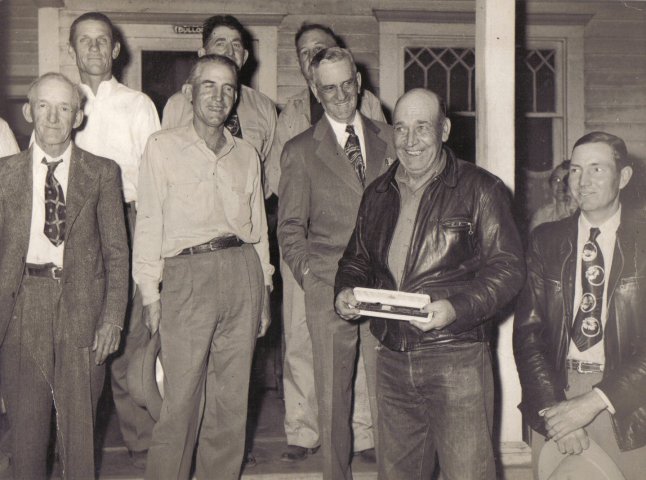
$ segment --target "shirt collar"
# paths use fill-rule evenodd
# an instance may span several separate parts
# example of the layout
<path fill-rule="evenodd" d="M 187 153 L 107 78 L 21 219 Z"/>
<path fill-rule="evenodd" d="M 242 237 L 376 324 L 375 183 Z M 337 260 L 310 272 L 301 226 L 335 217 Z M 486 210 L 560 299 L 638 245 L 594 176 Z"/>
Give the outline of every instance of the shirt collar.
<path fill-rule="evenodd" d="M 33 149 L 32 158 L 34 163 L 40 164 L 44 156 L 48 163 L 62 159 L 64 164 L 69 164 L 71 157 L 72 145 L 71 141 L 67 148 L 63 153 L 63 154 L 56 157 L 52 157 L 44 152 L 38 144 L 35 141 L 33 144 Z"/>
<path fill-rule="evenodd" d="M 361 118 L 361 116 L 358 111 L 356 111 L 352 122 L 348 123 L 342 123 L 335 120 L 330 117 L 326 111 L 325 115 L 337 139 L 343 148 L 344 144 L 340 141 L 347 136 L 346 129 L 347 125 L 351 125 L 353 126 L 358 137 L 362 142 L 363 136 L 363 124 Z"/>
<path fill-rule="evenodd" d="M 620 204 L 618 209 L 612 216 L 605 220 L 602 224 L 596 227 L 600 229 L 600 234 L 615 234 L 620 225 L 621 217 L 621 212 L 622 208 Z M 593 226 L 585 217 L 582 211 L 579 217 L 579 223 L 578 227 L 580 232 L 588 232 Z"/>
<path fill-rule="evenodd" d="M 184 149 L 190 146 L 201 143 L 208 149 L 204 140 L 197 134 L 192 121 L 187 126 L 182 128 L 185 134 L 184 137 L 185 143 L 180 147 Z M 225 145 L 217 156 L 219 158 L 224 156 L 231 152 L 231 151 L 236 145 L 236 143 L 240 140 L 233 136 L 225 126 L 223 132 L 225 139 Z"/>
<path fill-rule="evenodd" d="M 412 191 L 416 191 L 425 186 L 433 179 L 437 177 L 445 170 L 446 166 L 447 155 L 445 150 L 441 150 L 440 168 L 435 167 L 430 169 L 423 175 L 421 179 L 416 179 L 416 182 L 411 182 L 411 178 L 400 161 L 400 168 L 398 168 L 395 174 L 395 178 L 397 182 L 407 185 Z M 415 187 L 413 187 L 413 183 L 415 183 Z"/>
<path fill-rule="evenodd" d="M 98 97 L 107 96 L 115 89 L 118 84 L 118 82 L 113 75 L 109 80 L 105 80 L 100 83 L 97 92 L 96 97 L 90 86 L 83 83 L 80 83 L 79 85 L 85 95 L 89 98 L 93 98 Z"/>

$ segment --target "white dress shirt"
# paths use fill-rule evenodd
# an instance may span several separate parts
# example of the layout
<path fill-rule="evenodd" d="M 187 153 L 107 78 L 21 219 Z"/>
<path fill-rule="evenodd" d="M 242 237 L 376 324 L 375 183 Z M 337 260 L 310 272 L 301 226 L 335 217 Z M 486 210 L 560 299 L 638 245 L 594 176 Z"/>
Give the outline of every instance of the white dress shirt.
<path fill-rule="evenodd" d="M 66 199 L 71 155 L 71 143 L 62 155 L 54 158 L 47 155 L 34 141 L 32 153 L 32 171 L 33 175 L 32 194 L 32 210 L 29 243 L 26 259 L 27 263 L 36 264 L 42 264 L 53 263 L 59 267 L 63 267 L 64 242 L 57 246 L 53 245 L 44 233 L 45 215 L 45 195 L 44 191 L 48 167 L 41 162 L 44 157 L 49 163 L 63 159 L 62 163 L 57 166 L 54 172 L 54 176 L 61 186 Z"/>
<path fill-rule="evenodd" d="M 90 87 L 81 83 L 80 87 L 87 98 L 84 107 L 85 120 L 83 128 L 75 132 L 75 142 L 77 146 L 95 155 L 111 159 L 118 163 L 121 169 L 125 203 L 136 201 L 139 169 L 142 156 L 149 136 L 161 128 L 156 108 L 147 95 L 124 86 L 113 77 L 109 80 L 101 82 L 95 96 Z"/>
<path fill-rule="evenodd" d="M 362 156 L 362 161 L 365 168 L 366 164 L 366 158 L 365 145 L 363 131 L 363 124 L 361 119 L 361 115 L 356 111 L 353 121 L 347 124 L 345 123 L 341 123 L 333 119 L 325 112 L 325 115 L 331 126 L 337 140 L 342 149 L 344 149 L 349 136 L 346 130 L 347 125 L 352 125 L 359 140 Z"/>

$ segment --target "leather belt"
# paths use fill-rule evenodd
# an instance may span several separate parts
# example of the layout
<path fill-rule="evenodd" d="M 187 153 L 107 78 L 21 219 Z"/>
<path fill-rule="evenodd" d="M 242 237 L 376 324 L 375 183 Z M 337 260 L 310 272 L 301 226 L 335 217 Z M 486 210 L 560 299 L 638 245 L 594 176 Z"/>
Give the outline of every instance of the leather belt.
<path fill-rule="evenodd" d="M 59 267 L 52 263 L 44 264 L 29 264 L 29 263 L 25 265 L 24 275 L 28 276 L 32 276 L 36 277 L 49 278 L 56 280 L 60 280 L 62 276 L 63 269 Z"/>
<path fill-rule="evenodd" d="M 244 242 L 234 235 L 230 236 L 215 238 L 205 243 L 195 246 L 183 249 L 178 255 L 191 255 L 210 252 L 223 249 L 242 246 Z"/>
<path fill-rule="evenodd" d="M 570 359 L 566 359 L 566 367 L 571 370 L 577 371 L 577 372 L 582 374 L 593 373 L 600 373 L 604 371 L 604 365 L 597 363 L 587 362 Z"/>

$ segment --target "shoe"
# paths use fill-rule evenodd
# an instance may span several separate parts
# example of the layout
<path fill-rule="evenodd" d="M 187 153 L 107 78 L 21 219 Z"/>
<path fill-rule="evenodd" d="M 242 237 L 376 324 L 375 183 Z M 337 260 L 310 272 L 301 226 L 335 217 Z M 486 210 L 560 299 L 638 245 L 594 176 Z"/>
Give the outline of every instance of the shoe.
<path fill-rule="evenodd" d="M 147 456 L 147 450 L 141 451 L 132 451 L 128 451 L 131 464 L 138 469 L 145 470 L 146 466 Z"/>
<path fill-rule="evenodd" d="M 376 453 L 374 448 L 370 448 L 370 449 L 363 450 L 354 454 L 355 456 L 359 456 L 364 462 L 373 464 L 376 463 Z"/>
<path fill-rule="evenodd" d="M 293 445 L 288 445 L 286 450 L 282 454 L 280 460 L 284 462 L 292 463 L 301 461 L 306 459 L 308 455 L 313 455 L 319 450 L 319 446 L 313 448 L 309 448 Z"/>
<path fill-rule="evenodd" d="M 256 466 L 257 465 L 257 461 L 254 455 L 250 451 L 245 453 L 245 457 L 243 461 L 243 467 L 248 468 L 252 468 Z"/>

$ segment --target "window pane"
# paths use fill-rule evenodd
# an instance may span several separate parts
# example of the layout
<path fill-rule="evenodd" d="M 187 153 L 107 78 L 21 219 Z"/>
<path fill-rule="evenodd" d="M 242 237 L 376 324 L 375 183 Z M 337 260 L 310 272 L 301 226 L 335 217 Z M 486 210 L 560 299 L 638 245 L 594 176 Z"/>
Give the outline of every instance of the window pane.
<path fill-rule="evenodd" d="M 475 53 L 473 48 L 442 48 L 420 47 L 409 47 L 404 49 L 404 86 L 406 91 L 417 87 L 428 88 L 433 90 L 444 98 L 451 111 L 470 112 L 475 112 L 475 86 L 474 81 L 475 59 Z"/>
<path fill-rule="evenodd" d="M 556 89 L 555 50 L 536 50 L 520 50 L 519 60 L 517 64 L 517 101 L 521 113 L 534 112 L 556 112 Z"/>

